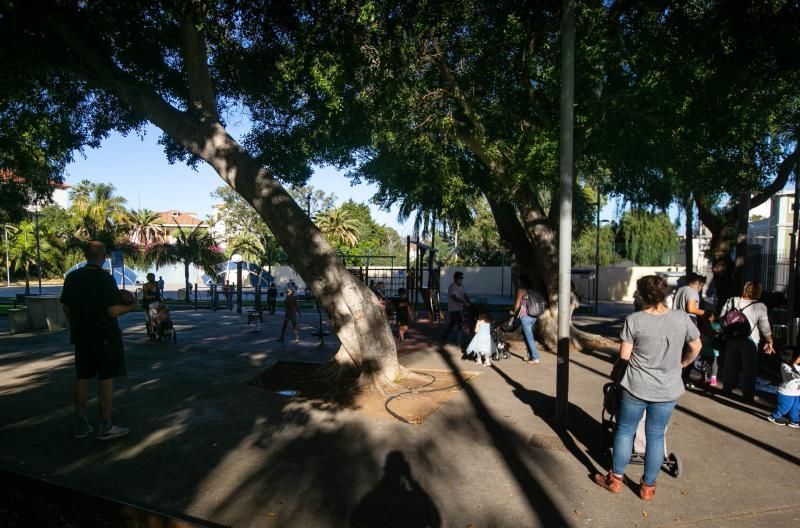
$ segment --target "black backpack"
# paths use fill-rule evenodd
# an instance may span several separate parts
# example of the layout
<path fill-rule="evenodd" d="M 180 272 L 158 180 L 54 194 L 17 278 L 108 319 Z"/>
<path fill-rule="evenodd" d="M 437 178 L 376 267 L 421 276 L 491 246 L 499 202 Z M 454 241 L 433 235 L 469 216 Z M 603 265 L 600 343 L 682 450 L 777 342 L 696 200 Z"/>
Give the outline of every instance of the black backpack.
<path fill-rule="evenodd" d="M 744 313 L 745 310 L 757 302 L 755 300 L 743 308 L 738 308 L 734 306 L 733 298 L 729 301 L 730 307 L 722 319 L 721 323 L 724 336 L 729 339 L 744 339 L 750 336 L 752 328 Z"/>

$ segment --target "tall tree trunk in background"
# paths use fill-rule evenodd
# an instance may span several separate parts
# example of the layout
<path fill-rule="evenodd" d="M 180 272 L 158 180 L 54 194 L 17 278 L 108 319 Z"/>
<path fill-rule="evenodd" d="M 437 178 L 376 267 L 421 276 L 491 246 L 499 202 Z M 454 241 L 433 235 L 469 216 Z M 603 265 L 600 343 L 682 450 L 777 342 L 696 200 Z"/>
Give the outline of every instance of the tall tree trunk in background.
<path fill-rule="evenodd" d="M 685 231 L 685 255 L 686 259 L 685 264 L 687 275 L 694 271 L 693 225 L 694 221 L 693 201 L 690 193 L 688 197 L 684 202 L 685 216 L 686 220 Z"/>
<path fill-rule="evenodd" d="M 185 289 L 185 295 L 184 302 L 188 304 L 190 302 L 189 289 L 189 261 L 184 261 Z"/>
<path fill-rule="evenodd" d="M 747 236 L 748 231 L 751 196 L 749 191 L 742 194 L 738 208 L 738 215 L 736 226 L 736 245 L 733 284 L 735 294 L 741 293 L 746 278 L 748 249 Z"/>
<path fill-rule="evenodd" d="M 515 207 L 508 201 L 486 194 L 491 210 L 501 236 L 512 254 L 513 264 L 512 269 L 516 278 L 521 272 L 526 272 L 534 283 L 532 286 L 543 293 L 548 301 L 548 309 L 537 319 L 536 332 L 537 340 L 550 351 L 555 352 L 557 347 L 558 283 L 558 257 L 555 234 L 547 223 L 546 215 L 537 207 L 530 207 L 525 217 L 525 227 L 520 221 Z M 613 342 L 600 336 L 583 332 L 572 326 L 571 330 L 572 344 L 578 350 L 585 349 L 610 350 L 616 346 Z M 577 304 L 577 298 L 573 295 L 571 300 L 570 317 Z"/>
<path fill-rule="evenodd" d="M 25 296 L 30 295 L 30 276 L 29 271 L 30 267 L 28 263 L 26 263 L 24 267 L 25 269 Z"/>

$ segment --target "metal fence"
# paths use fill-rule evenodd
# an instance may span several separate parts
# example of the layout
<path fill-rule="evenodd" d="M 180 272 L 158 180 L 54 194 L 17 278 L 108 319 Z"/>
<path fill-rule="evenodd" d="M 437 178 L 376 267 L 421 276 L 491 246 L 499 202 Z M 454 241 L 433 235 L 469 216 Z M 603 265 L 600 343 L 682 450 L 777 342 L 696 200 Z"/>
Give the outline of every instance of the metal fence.
<path fill-rule="evenodd" d="M 758 246 L 754 247 L 749 247 L 745 276 L 748 281 L 760 281 L 766 291 L 786 291 L 788 287 L 790 272 L 790 260 L 789 253 L 767 252 L 761 251 Z"/>

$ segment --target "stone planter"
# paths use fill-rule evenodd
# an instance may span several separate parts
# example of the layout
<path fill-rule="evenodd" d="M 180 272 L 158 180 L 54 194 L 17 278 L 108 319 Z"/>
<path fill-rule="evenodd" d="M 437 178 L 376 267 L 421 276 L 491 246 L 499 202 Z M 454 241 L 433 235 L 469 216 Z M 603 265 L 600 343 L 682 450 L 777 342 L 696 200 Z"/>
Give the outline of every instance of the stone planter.
<path fill-rule="evenodd" d="M 10 332 L 13 334 L 21 333 L 27 331 L 28 327 L 28 312 L 26 307 L 10 309 L 8 314 L 9 318 Z"/>

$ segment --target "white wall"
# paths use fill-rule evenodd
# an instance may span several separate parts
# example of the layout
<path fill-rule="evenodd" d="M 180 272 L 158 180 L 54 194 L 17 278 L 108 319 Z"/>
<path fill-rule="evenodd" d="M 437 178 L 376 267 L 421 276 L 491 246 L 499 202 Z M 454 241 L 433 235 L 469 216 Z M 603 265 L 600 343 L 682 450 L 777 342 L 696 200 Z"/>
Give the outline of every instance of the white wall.
<path fill-rule="evenodd" d="M 511 280 L 511 274 L 510 267 L 506 266 L 488 266 L 484 267 L 442 267 L 440 278 L 440 290 L 445 292 L 453 280 L 453 274 L 457 271 L 463 272 L 464 276 L 463 286 L 468 293 L 473 296 L 478 295 L 490 295 L 494 296 L 501 295 L 508 296 L 513 294 L 513 286 Z"/>

